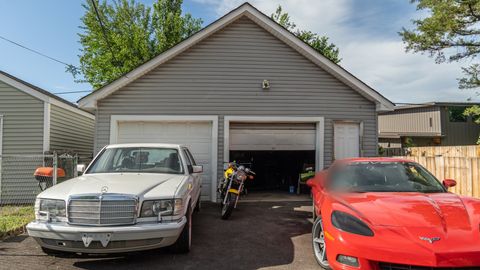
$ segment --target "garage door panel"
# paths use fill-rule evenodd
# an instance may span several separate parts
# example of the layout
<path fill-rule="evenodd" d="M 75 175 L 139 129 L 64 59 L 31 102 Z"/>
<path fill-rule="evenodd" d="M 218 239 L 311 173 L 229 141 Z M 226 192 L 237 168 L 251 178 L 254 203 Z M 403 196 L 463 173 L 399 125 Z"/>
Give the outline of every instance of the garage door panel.
<path fill-rule="evenodd" d="M 211 199 L 211 186 L 212 172 L 211 165 L 212 155 L 211 151 L 212 147 L 212 124 L 207 122 L 151 122 L 125 121 L 118 123 L 117 140 L 118 143 L 154 143 L 181 144 L 187 146 L 190 150 L 195 159 L 196 163 L 204 167 L 204 172 L 202 175 L 202 199 Z"/>
<path fill-rule="evenodd" d="M 315 130 L 305 129 L 298 130 L 294 129 L 281 129 L 277 128 L 267 129 L 234 129 L 230 130 L 230 150 L 274 150 L 315 150 L 315 143 L 316 137 Z"/>

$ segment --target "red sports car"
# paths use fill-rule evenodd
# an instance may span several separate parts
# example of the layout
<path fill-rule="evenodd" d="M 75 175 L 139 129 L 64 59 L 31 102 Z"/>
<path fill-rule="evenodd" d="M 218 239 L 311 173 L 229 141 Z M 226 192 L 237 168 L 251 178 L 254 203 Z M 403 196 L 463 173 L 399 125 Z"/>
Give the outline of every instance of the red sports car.
<path fill-rule="evenodd" d="M 315 258 L 323 269 L 401 270 L 458 269 L 480 269 L 480 200 L 448 193 L 448 189 L 457 183 L 453 180 L 444 180 L 442 184 L 422 166 L 409 160 L 384 158 L 359 158 L 337 161 L 328 169 L 318 173 L 307 183 L 312 189 L 315 222 L 312 231 L 312 240 Z"/>

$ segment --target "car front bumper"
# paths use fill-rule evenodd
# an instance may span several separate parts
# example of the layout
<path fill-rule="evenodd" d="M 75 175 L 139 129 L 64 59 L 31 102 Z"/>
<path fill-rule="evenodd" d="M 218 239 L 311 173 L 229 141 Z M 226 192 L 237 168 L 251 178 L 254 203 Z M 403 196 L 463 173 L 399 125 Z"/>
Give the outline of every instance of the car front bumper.
<path fill-rule="evenodd" d="M 102 227 L 70 225 L 66 223 L 49 223 L 33 221 L 26 226 L 29 235 L 35 239 L 42 247 L 59 251 L 81 253 L 115 253 L 136 251 L 159 248 L 169 246 L 175 243 L 187 221 L 185 217 L 175 222 L 161 223 L 138 223 L 134 225 L 126 226 L 118 226 Z M 94 234 L 99 235 L 107 234 L 110 236 L 108 243 L 105 247 L 98 241 L 92 241 L 86 248 L 83 238 L 86 234 L 90 235 Z"/>
<path fill-rule="evenodd" d="M 447 243 L 443 243 L 439 242 L 425 246 L 410 240 L 403 235 L 400 228 L 377 228 L 375 237 L 369 237 L 356 235 L 339 231 L 332 226 L 326 225 L 326 230 L 330 238 L 326 237 L 327 257 L 330 265 L 333 270 L 380 270 L 402 269 L 421 270 L 427 269 L 431 270 L 440 269 L 480 269 L 480 245 L 473 236 L 470 239 L 462 238 L 455 242 L 464 241 L 462 245 Z M 350 266 L 337 262 L 338 255 L 350 256 L 358 259 L 359 267 Z"/>

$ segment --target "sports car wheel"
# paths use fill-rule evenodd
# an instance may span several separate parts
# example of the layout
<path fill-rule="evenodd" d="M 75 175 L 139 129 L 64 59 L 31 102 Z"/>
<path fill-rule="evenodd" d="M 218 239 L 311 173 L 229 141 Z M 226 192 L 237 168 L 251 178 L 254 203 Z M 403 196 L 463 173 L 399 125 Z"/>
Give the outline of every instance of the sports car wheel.
<path fill-rule="evenodd" d="M 315 258 L 320 266 L 325 269 L 331 269 L 328 262 L 326 252 L 326 246 L 325 242 L 323 226 L 321 217 L 318 217 L 315 221 L 313 226 L 312 233 L 312 241 L 314 254 Z"/>

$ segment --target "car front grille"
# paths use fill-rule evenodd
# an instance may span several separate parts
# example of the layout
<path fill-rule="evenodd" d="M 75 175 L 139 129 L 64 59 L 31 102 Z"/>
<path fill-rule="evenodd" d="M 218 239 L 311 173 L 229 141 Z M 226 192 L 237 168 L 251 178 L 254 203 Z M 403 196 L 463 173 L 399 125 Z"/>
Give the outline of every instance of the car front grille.
<path fill-rule="evenodd" d="M 423 266 L 405 265 L 399 264 L 383 263 L 379 263 L 379 266 L 380 270 L 476 270 L 480 269 L 480 267 L 428 267 Z"/>
<path fill-rule="evenodd" d="M 86 195 L 75 195 L 70 197 L 68 207 L 68 223 L 76 225 L 107 226 L 110 225 L 127 225 L 134 224 L 136 220 L 136 216 L 138 201 L 135 197 L 129 195 L 117 194 L 90 194 Z"/>

